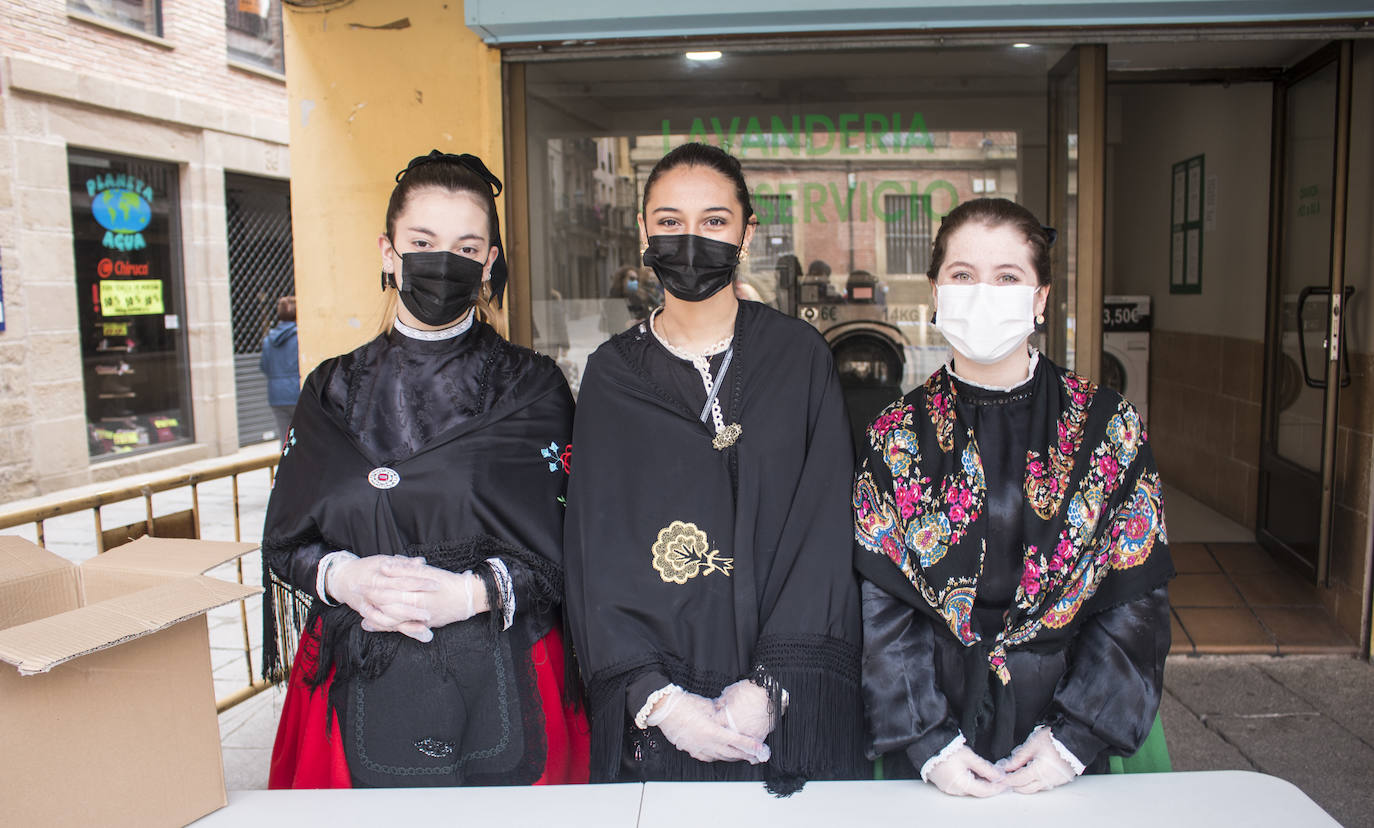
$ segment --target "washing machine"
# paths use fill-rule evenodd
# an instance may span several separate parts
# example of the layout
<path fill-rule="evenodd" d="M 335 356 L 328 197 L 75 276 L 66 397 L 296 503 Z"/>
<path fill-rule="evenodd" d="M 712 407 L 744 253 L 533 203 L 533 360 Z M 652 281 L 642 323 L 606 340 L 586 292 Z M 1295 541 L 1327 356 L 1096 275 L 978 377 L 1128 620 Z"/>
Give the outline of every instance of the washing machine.
<path fill-rule="evenodd" d="M 857 272 L 847 281 L 844 293 L 824 279 L 802 278 L 796 299 L 797 316 L 817 328 L 824 336 L 831 349 L 850 420 L 852 436 L 857 450 L 866 449 L 865 433 L 867 426 L 884 407 L 902 396 L 908 343 L 901 329 L 888 318 L 893 309 L 878 301 L 881 289 L 878 280 L 863 272 Z"/>
<path fill-rule="evenodd" d="M 1150 338 L 1151 322 L 1151 300 L 1149 296 L 1105 296 L 1103 302 L 1103 337 L 1102 384 L 1119 392 L 1135 406 L 1143 421 L 1148 422 Z"/>

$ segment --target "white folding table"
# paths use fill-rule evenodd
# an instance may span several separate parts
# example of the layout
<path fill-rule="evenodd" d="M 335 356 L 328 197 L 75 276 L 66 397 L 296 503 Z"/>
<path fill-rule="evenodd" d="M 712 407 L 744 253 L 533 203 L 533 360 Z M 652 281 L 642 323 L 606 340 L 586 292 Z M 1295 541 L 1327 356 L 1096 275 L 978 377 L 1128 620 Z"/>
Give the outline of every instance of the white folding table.
<path fill-rule="evenodd" d="M 320 825 L 332 828 L 398 828 L 402 826 L 464 825 L 509 828 L 514 826 L 628 828 L 722 828 L 733 825 L 838 828 L 854 825 L 945 825 L 1044 828 L 1110 823 L 1117 828 L 1214 828 L 1238 824 L 1253 828 L 1340 828 L 1336 822 L 1294 785 L 1278 778 L 1250 771 L 1090 776 L 1049 792 L 1032 795 L 1009 793 L 983 800 L 946 796 L 931 786 L 910 780 L 815 782 L 788 799 L 769 796 L 760 783 L 667 783 L 481 788 L 432 788 L 323 791 L 232 791 L 228 806 L 193 823 L 198 828 L 229 826 Z"/>

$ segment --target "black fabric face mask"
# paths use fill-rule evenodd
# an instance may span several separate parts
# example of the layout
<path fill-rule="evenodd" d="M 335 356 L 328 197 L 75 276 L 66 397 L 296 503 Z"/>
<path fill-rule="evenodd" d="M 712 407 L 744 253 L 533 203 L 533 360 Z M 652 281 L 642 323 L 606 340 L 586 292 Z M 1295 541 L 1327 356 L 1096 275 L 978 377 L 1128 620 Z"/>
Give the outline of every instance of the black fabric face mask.
<path fill-rule="evenodd" d="M 483 278 L 483 263 L 448 251 L 405 252 L 401 257 L 401 285 L 399 289 L 400 300 L 419 322 L 432 326 L 440 326 L 458 320 L 474 303 Z M 394 275 L 389 282 L 395 286 Z"/>
<path fill-rule="evenodd" d="M 705 300 L 731 283 L 742 246 L 690 234 L 664 234 L 649 236 L 647 249 L 643 256 L 644 264 L 652 268 L 667 291 L 680 300 L 694 302 Z"/>

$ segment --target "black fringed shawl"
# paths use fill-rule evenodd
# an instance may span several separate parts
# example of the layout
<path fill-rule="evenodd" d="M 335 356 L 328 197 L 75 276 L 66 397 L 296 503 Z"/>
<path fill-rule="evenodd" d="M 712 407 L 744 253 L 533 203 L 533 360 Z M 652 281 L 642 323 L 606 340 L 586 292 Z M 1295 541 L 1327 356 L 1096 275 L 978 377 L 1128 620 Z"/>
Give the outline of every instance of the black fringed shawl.
<path fill-rule="evenodd" d="M 330 682 L 330 707 L 337 711 L 355 785 L 521 783 L 537 779 L 544 762 L 543 720 L 528 649 L 550 629 L 562 591 L 561 541 L 572 403 L 565 381 L 552 361 L 503 341 L 490 327 L 478 322 L 457 341 L 422 342 L 391 332 L 351 353 L 325 362 L 304 383 L 269 502 L 264 531 L 264 583 L 274 583 L 264 602 L 264 675 L 281 676 L 283 658 L 303 629 L 318 629 L 318 670 L 309 683 Z M 342 549 L 364 556 L 377 554 L 419 556 L 447 571 L 473 570 L 484 577 L 494 613 L 437 629 L 433 642 L 422 644 L 395 633 L 367 633 L 353 609 L 313 600 L 315 566 L 323 552 Z M 484 562 L 493 557 L 506 563 L 518 596 L 514 625 L 505 633 L 494 576 Z"/>
<path fill-rule="evenodd" d="M 1020 543 L 1014 550 L 988 529 L 993 522 L 978 440 L 959 412 L 958 387 L 944 368 L 881 414 L 868 429 L 869 449 L 856 477 L 853 500 L 856 517 L 856 568 L 870 583 L 929 618 L 939 637 L 951 638 L 964 647 L 963 679 L 946 680 L 963 689 L 960 730 L 975 748 L 999 759 L 1025 734 L 1013 734 L 1015 712 L 1007 654 L 1019 651 L 1047 653 L 1065 650 L 1089 618 L 1151 594 L 1173 575 L 1161 505 L 1161 483 L 1137 412 L 1118 394 L 1041 359 L 1025 390 L 1006 398 L 1030 396 L 1029 448 L 1024 459 Z M 979 581 L 994 577 L 984 566 L 1008 566 L 1017 568 L 996 578 L 1017 584 L 1000 626 L 979 630 Z M 1153 708 L 1141 715 L 1140 739 L 1154 716 Z M 870 711 L 870 719 L 886 717 L 886 711 Z"/>
<path fill-rule="evenodd" d="M 847 498 L 853 454 L 841 392 L 828 348 L 813 328 L 754 302 L 741 302 L 731 359 L 720 395 L 725 422 L 742 424 L 742 437 L 724 452 L 712 448 L 713 429 L 644 368 L 641 353 L 652 335 L 641 325 L 613 338 L 592 354 L 582 383 L 576 427 L 577 467 L 570 481 L 565 543 L 568 618 L 590 698 L 593 781 L 640 779 L 697 780 L 763 779 L 774 792 L 790 793 L 810 778 L 847 778 L 862 773 L 862 711 L 857 677 L 861 634 L 856 581 L 851 568 L 852 517 Z M 785 688 L 791 706 L 768 741 L 773 759 L 759 768 L 740 762 L 699 763 L 671 746 L 656 729 L 636 731 L 631 722 L 629 687 L 646 675 L 711 698 L 735 680 L 751 676 L 777 696 Z"/>

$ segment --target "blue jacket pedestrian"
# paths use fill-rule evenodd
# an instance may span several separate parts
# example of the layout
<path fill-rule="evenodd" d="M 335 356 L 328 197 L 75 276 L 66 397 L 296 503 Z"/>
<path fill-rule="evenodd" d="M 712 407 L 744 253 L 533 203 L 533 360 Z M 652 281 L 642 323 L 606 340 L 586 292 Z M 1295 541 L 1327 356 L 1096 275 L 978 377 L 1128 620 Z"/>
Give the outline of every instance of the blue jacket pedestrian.
<path fill-rule="evenodd" d="M 295 296 L 285 296 L 278 300 L 278 321 L 263 339 L 259 368 L 268 378 L 267 403 L 272 407 L 278 438 L 285 440 L 300 388 Z"/>

